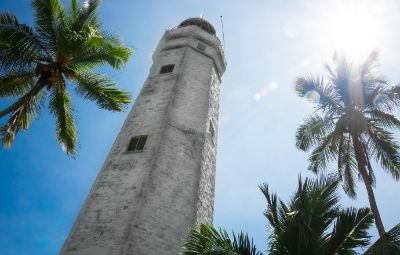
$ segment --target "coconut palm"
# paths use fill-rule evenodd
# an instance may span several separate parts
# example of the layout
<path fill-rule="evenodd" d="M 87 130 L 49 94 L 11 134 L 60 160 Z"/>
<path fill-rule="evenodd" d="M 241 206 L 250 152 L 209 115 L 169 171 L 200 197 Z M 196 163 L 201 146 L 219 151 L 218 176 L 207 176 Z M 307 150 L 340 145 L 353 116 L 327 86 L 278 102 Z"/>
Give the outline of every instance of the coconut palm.
<path fill-rule="evenodd" d="M 294 196 L 287 204 L 283 201 L 278 199 L 276 195 L 269 192 L 269 187 L 265 184 L 261 185 L 260 187 L 267 201 L 267 209 L 264 214 L 268 221 L 270 228 L 270 232 L 268 250 L 270 255 L 293 255 L 297 254 L 312 255 L 356 254 L 355 249 L 365 247 L 369 244 L 370 235 L 366 232 L 373 223 L 373 217 L 368 208 L 357 209 L 353 208 L 340 209 L 339 201 L 337 180 L 333 178 L 322 178 L 315 180 L 305 179 L 303 183 L 300 177 L 297 190 Z"/>
<path fill-rule="evenodd" d="M 367 231 L 373 224 L 374 220 L 373 216 L 368 208 L 357 209 L 353 208 L 342 209 L 339 203 L 338 188 L 338 179 L 328 177 L 315 180 L 306 179 L 303 181 L 299 179 L 298 187 L 292 199 L 287 203 L 277 198 L 276 194 L 271 194 L 267 185 L 263 184 L 260 188 L 266 199 L 267 209 L 264 213 L 270 228 L 269 242 L 267 250 L 269 255 L 327 255 L 362 254 L 367 255 L 400 254 L 400 224 L 392 229 L 371 246 L 366 252 L 362 253 L 361 249 L 367 247 L 371 241 Z M 188 255 L 204 254 L 213 255 L 246 255 L 261 254 L 247 235 L 242 233 L 236 237 L 234 233 L 232 238 L 223 230 L 214 228 L 208 225 L 203 225 L 192 231 L 184 246 L 185 250 L 183 254 Z"/>
<path fill-rule="evenodd" d="M 301 124 L 297 131 L 296 138 L 296 146 L 303 151 L 312 150 L 309 160 L 309 170 L 318 173 L 327 168 L 330 162 L 337 161 L 337 172 L 345 192 L 352 198 L 356 198 L 356 176 L 358 175 L 363 182 L 367 191 L 371 211 L 374 215 L 377 228 L 381 237 L 386 233 L 380 216 L 373 189 L 376 183 L 371 161 L 375 161 L 397 181 L 400 176 L 400 157 L 398 153 L 399 146 L 395 140 L 393 131 L 400 128 L 400 122 L 391 112 L 400 105 L 400 86 L 389 86 L 385 78 L 378 72 L 376 59 L 378 54 L 374 50 L 362 66 L 354 67 L 343 57 L 339 57 L 335 54 L 333 67 L 326 65 L 329 76 L 327 82 L 321 77 L 299 77 L 295 83 L 295 88 L 299 96 L 307 98 L 317 102 L 316 111 Z"/>
<path fill-rule="evenodd" d="M 85 1 L 84 5 L 79 5 L 77 0 L 71 0 L 71 6 L 70 10 L 65 10 L 60 0 L 32 0 L 32 6 L 34 13 L 34 28 L 20 23 L 14 14 L 7 12 L 0 13 L 0 97 L 9 98 L 15 101 L 0 112 L 0 119 L 9 114 L 9 118 L 1 129 L 0 135 L 4 147 L 10 147 L 16 134 L 20 131 L 28 128 L 32 120 L 37 117 L 43 104 L 47 102 L 50 111 L 56 119 L 56 128 L 57 140 L 68 154 L 73 156 L 76 152 L 77 137 L 74 117 L 74 110 L 68 90 L 73 88 L 77 94 L 95 102 L 101 108 L 113 111 L 122 111 L 130 101 L 130 97 L 128 93 L 117 88 L 116 82 L 95 71 L 97 67 L 107 64 L 116 69 L 121 69 L 132 53 L 132 49 L 127 47 L 114 35 L 101 28 L 97 12 L 101 0 Z"/>

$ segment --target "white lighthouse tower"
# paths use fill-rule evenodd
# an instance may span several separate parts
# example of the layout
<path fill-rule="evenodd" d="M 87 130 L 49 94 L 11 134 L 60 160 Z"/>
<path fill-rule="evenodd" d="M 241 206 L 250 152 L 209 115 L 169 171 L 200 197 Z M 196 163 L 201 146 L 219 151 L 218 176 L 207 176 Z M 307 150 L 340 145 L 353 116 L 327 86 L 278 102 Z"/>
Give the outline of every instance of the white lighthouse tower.
<path fill-rule="evenodd" d="M 201 223 L 211 223 L 213 216 L 214 188 L 220 83 L 226 64 L 220 42 L 212 25 L 202 18 L 191 18 L 184 21 L 176 28 L 166 31 L 153 54 L 153 62 L 149 75 L 110 152 L 93 186 L 61 251 L 63 255 L 173 255 L 182 253 L 182 241 L 187 235 L 190 229 Z"/>

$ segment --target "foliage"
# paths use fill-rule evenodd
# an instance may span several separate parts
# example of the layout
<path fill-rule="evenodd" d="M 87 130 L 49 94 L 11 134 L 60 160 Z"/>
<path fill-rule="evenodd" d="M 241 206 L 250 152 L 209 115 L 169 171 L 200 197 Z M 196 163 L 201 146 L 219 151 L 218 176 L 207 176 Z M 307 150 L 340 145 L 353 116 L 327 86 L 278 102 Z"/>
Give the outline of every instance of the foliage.
<path fill-rule="evenodd" d="M 294 196 L 287 204 L 281 200 L 279 200 L 275 194 L 271 194 L 267 185 L 261 185 L 260 187 L 267 201 L 267 209 L 264 214 L 268 221 L 270 227 L 269 246 L 269 254 L 273 255 L 306 254 L 310 255 L 315 254 L 356 254 L 355 250 L 360 247 L 368 246 L 370 237 L 367 232 L 368 228 L 373 224 L 373 217 L 368 208 L 357 209 L 353 208 L 341 209 L 337 192 L 337 180 L 333 178 L 321 178 L 315 180 L 305 179 L 304 182 L 299 178 L 298 188 Z"/>
<path fill-rule="evenodd" d="M 393 131 L 400 129 L 400 121 L 392 114 L 393 110 L 400 106 L 400 86 L 390 86 L 385 78 L 377 70 L 377 58 L 378 54 L 375 50 L 362 65 L 356 68 L 347 61 L 345 57 L 334 56 L 334 66 L 325 65 L 329 75 L 327 82 L 321 77 L 299 77 L 295 83 L 295 88 L 299 96 L 314 100 L 317 104 L 315 112 L 302 123 L 296 133 L 296 146 L 303 151 L 312 150 L 309 159 L 309 170 L 318 173 L 326 169 L 330 162 L 337 161 L 337 173 L 345 192 L 352 198 L 356 198 L 356 176 L 362 179 L 366 187 L 371 206 L 380 234 L 384 235 L 384 230 L 374 196 L 373 192 L 376 182 L 371 160 L 373 159 L 397 181 L 400 177 L 400 163 L 399 146 L 394 137 Z"/>
<path fill-rule="evenodd" d="M 48 102 L 49 109 L 56 119 L 56 132 L 58 141 L 68 154 L 72 156 L 76 154 L 77 138 L 74 116 L 75 111 L 71 103 L 71 98 L 67 89 L 71 86 L 80 95 L 97 103 L 100 108 L 112 111 L 122 111 L 130 101 L 130 97 L 128 93 L 117 88 L 116 82 L 95 72 L 95 68 L 104 65 L 109 65 L 116 69 L 121 69 L 128 60 L 132 53 L 132 49 L 127 47 L 114 35 L 102 29 L 97 14 L 100 0 L 91 0 L 83 5 L 79 5 L 77 0 L 71 0 L 71 6 L 69 10 L 64 9 L 61 0 L 32 0 L 32 6 L 34 13 L 34 28 L 20 23 L 14 14 L 7 12 L 0 13 L 0 97 L 9 98 L 16 101 L 0 113 L 0 118 L 10 115 L 8 120 L 1 129 L 0 135 L 4 147 L 10 147 L 17 133 L 22 130 L 28 128 L 33 119 L 38 116 L 43 105 Z"/>
<path fill-rule="evenodd" d="M 390 230 L 382 237 L 375 242 L 364 254 L 365 255 L 399 255 L 400 253 L 400 224 L 398 224 Z"/>
<path fill-rule="evenodd" d="M 262 255 L 262 253 L 256 250 L 252 240 L 250 240 L 247 234 L 241 232 L 238 236 L 233 233 L 233 239 L 231 239 L 226 231 L 221 229 L 216 229 L 209 225 L 202 225 L 197 229 L 192 229 L 189 239 L 185 243 L 185 255 L 194 255 L 199 254 L 206 255 Z"/>
<path fill-rule="evenodd" d="M 268 248 L 268 255 L 344 255 L 359 254 L 360 249 L 368 247 L 371 238 L 367 231 L 374 222 L 373 216 L 368 208 L 342 208 L 339 203 L 338 188 L 338 179 L 333 177 L 321 177 L 316 180 L 307 179 L 299 179 L 298 187 L 292 199 L 286 203 L 270 192 L 266 184 L 261 185 L 260 188 L 266 200 L 267 209 L 264 213 L 270 228 Z M 256 254 L 261 255 L 247 235 L 242 233 L 237 237 L 234 233 L 232 239 L 223 229 L 216 229 L 209 225 L 201 225 L 198 229 L 192 230 L 190 236 L 184 243 L 185 255 L 207 254 L 212 255 L 241 255 Z M 364 255 L 397 254 L 400 250 L 400 224 L 388 232 L 385 237 L 381 238 L 370 247 Z"/>
<path fill-rule="evenodd" d="M 372 157 L 378 161 L 384 169 L 388 171 L 397 181 L 400 176 L 400 158 L 398 153 L 399 145 L 395 142 L 392 130 L 400 129 L 400 121 L 390 112 L 400 105 L 400 86 L 389 86 L 385 78 L 377 73 L 376 66 L 377 53 L 373 52 L 362 66 L 356 69 L 343 57 L 334 56 L 335 67 L 326 66 L 329 74 L 329 81 L 325 82 L 322 78 L 314 77 L 301 77 L 296 80 L 296 90 L 299 96 L 306 97 L 308 92 L 313 91 L 317 92 L 320 97 L 316 110 L 299 128 L 296 135 L 296 145 L 299 149 L 307 151 L 314 147 L 309 158 L 310 164 L 309 169 L 315 172 L 323 171 L 330 161 L 337 160 L 339 176 L 343 182 L 344 189 L 351 197 L 355 197 L 355 182 L 354 178 L 357 174 L 357 165 L 354 146 L 351 139 L 352 132 L 360 135 L 365 146 L 365 153 L 368 158 Z M 375 178 L 371 172 L 371 178 Z"/>

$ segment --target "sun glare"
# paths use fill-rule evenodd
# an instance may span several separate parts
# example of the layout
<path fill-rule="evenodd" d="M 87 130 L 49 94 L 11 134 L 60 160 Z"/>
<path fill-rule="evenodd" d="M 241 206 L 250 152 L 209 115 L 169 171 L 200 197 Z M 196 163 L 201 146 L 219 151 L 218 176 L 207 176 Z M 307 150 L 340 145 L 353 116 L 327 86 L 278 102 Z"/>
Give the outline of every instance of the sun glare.
<path fill-rule="evenodd" d="M 387 28 L 386 24 L 388 10 L 382 1 L 356 1 L 349 0 L 347 1 L 333 1 L 333 4 L 324 9 L 317 20 L 319 29 L 322 29 L 323 40 L 334 49 L 349 56 L 356 61 L 359 61 L 366 58 L 371 51 L 381 47 L 386 37 Z"/>

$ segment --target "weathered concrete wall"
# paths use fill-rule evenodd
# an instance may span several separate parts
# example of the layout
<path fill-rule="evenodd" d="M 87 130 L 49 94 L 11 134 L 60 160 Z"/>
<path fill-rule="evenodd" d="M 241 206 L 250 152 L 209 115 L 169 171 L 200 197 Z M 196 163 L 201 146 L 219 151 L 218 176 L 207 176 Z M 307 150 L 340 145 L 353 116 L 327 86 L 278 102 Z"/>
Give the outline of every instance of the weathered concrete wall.
<path fill-rule="evenodd" d="M 226 68 L 218 39 L 195 26 L 190 26 L 167 31 L 161 40 L 153 57 L 153 63 L 150 73 L 109 154 L 62 249 L 61 254 L 70 255 L 115 255 L 136 254 L 140 255 L 163 254 L 177 254 L 181 252 L 182 242 L 190 228 L 200 223 L 212 222 L 214 191 L 216 144 L 220 77 Z M 138 153 L 126 152 L 130 139 L 138 135 L 149 135 L 143 152 Z M 174 73 L 158 74 L 161 66 L 175 63 Z M 206 46 L 205 50 L 197 48 L 199 42 Z"/>

